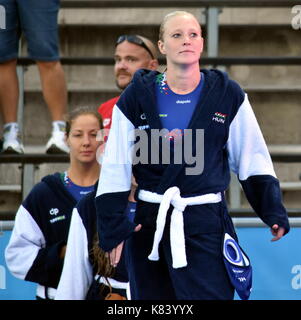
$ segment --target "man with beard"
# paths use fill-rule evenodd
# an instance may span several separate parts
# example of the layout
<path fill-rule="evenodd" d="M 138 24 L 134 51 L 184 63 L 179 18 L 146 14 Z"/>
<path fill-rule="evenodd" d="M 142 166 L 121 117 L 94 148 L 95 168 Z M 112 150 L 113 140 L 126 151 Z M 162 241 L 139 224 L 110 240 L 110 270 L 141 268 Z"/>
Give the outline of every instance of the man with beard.
<path fill-rule="evenodd" d="M 116 41 L 114 58 L 115 60 L 114 71 L 116 79 L 116 84 L 119 89 L 124 90 L 130 82 L 135 72 L 139 69 L 145 69 L 156 70 L 158 66 L 157 53 L 156 46 L 148 39 L 139 35 L 121 35 Z M 105 102 L 97 108 L 103 119 L 103 124 L 105 129 L 110 129 L 111 125 L 112 111 L 114 106 L 119 98 L 119 95 Z"/>

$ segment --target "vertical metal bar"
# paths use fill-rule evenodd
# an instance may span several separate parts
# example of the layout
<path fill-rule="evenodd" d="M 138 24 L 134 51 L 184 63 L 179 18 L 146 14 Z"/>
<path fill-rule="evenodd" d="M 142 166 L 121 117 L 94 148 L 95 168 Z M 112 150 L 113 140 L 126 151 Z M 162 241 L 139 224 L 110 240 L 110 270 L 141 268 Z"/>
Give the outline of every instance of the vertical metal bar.
<path fill-rule="evenodd" d="M 24 200 L 32 189 L 35 183 L 35 176 L 34 178 L 35 173 L 35 169 L 34 164 L 24 164 L 22 170 L 22 199 Z"/>
<path fill-rule="evenodd" d="M 208 57 L 216 57 L 218 56 L 218 52 L 219 46 L 218 47 L 219 41 L 219 23 L 218 18 L 219 12 L 219 8 L 214 7 L 210 7 L 208 8 L 207 9 L 206 15 L 207 35 L 207 53 Z"/>
<path fill-rule="evenodd" d="M 230 201 L 229 207 L 232 209 L 237 209 L 241 207 L 241 189 L 240 184 L 236 175 L 231 172 L 231 180 L 229 190 L 229 203 Z"/>
<path fill-rule="evenodd" d="M 17 73 L 19 88 L 19 98 L 18 103 L 17 120 L 19 127 L 20 133 L 21 131 L 22 139 L 23 139 L 24 132 L 23 128 L 24 110 L 24 75 L 25 67 L 21 66 L 17 66 Z M 20 37 L 19 44 L 19 55 L 21 55 L 22 49 L 22 37 Z"/>
<path fill-rule="evenodd" d="M 207 53 L 208 57 L 218 57 L 219 51 L 219 15 L 222 9 L 214 7 L 208 7 L 206 11 L 207 38 Z M 229 194 L 230 208 L 236 209 L 241 207 L 241 191 L 239 182 L 236 176 L 231 173 L 231 180 Z M 219 66 L 219 69 L 226 69 L 222 66 Z M 213 66 L 216 67 L 218 66 Z"/>
<path fill-rule="evenodd" d="M 22 139 L 23 137 L 23 127 L 24 109 L 24 67 L 22 66 L 17 66 L 17 72 L 19 87 L 19 98 L 18 105 L 17 120 L 19 127 L 20 131 L 22 134 Z"/>

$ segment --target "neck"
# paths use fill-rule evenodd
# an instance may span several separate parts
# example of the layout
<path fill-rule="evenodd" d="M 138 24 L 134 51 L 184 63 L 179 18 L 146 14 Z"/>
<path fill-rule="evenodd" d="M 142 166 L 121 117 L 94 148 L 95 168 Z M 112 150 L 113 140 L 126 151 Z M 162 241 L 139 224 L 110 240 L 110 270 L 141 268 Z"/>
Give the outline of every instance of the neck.
<path fill-rule="evenodd" d="M 94 164 L 81 164 L 83 163 L 77 164 L 71 163 L 71 164 L 67 171 L 69 177 L 72 181 L 74 183 L 80 186 L 90 186 L 94 184 L 95 184 L 99 177 L 100 169 L 100 165 L 96 162 L 92 163 Z"/>
<path fill-rule="evenodd" d="M 172 91 L 178 94 L 186 94 L 192 92 L 198 85 L 200 81 L 201 75 L 200 70 L 199 63 L 195 63 L 197 64 L 187 66 L 179 65 L 168 65 L 166 73 L 166 77 L 168 85 Z"/>

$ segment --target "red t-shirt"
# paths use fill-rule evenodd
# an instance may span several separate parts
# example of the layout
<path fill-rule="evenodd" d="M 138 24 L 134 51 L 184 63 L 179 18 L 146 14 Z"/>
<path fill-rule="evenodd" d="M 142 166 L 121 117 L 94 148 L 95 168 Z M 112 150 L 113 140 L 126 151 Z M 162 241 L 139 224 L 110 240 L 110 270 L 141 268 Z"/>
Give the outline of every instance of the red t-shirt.
<path fill-rule="evenodd" d="M 110 129 L 112 120 L 112 113 L 114 105 L 115 105 L 119 98 L 119 96 L 117 96 L 105 102 L 98 107 L 98 111 L 102 117 L 103 119 L 103 125 L 105 129 Z"/>

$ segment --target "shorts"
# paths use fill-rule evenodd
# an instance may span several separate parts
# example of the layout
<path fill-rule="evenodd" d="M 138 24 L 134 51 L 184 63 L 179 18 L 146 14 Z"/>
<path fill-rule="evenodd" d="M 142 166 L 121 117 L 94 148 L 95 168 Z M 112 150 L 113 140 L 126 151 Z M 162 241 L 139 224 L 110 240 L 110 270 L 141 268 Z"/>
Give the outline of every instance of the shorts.
<path fill-rule="evenodd" d="M 19 40 L 21 33 L 23 33 L 27 42 L 29 57 L 34 60 L 49 61 L 55 61 L 59 60 L 58 35 L 58 25 L 57 20 L 60 4 L 60 0 L 0 0 L 1 7 L 4 8 L 5 16 L 5 29 L 0 29 L 0 63 L 18 58 Z"/>

